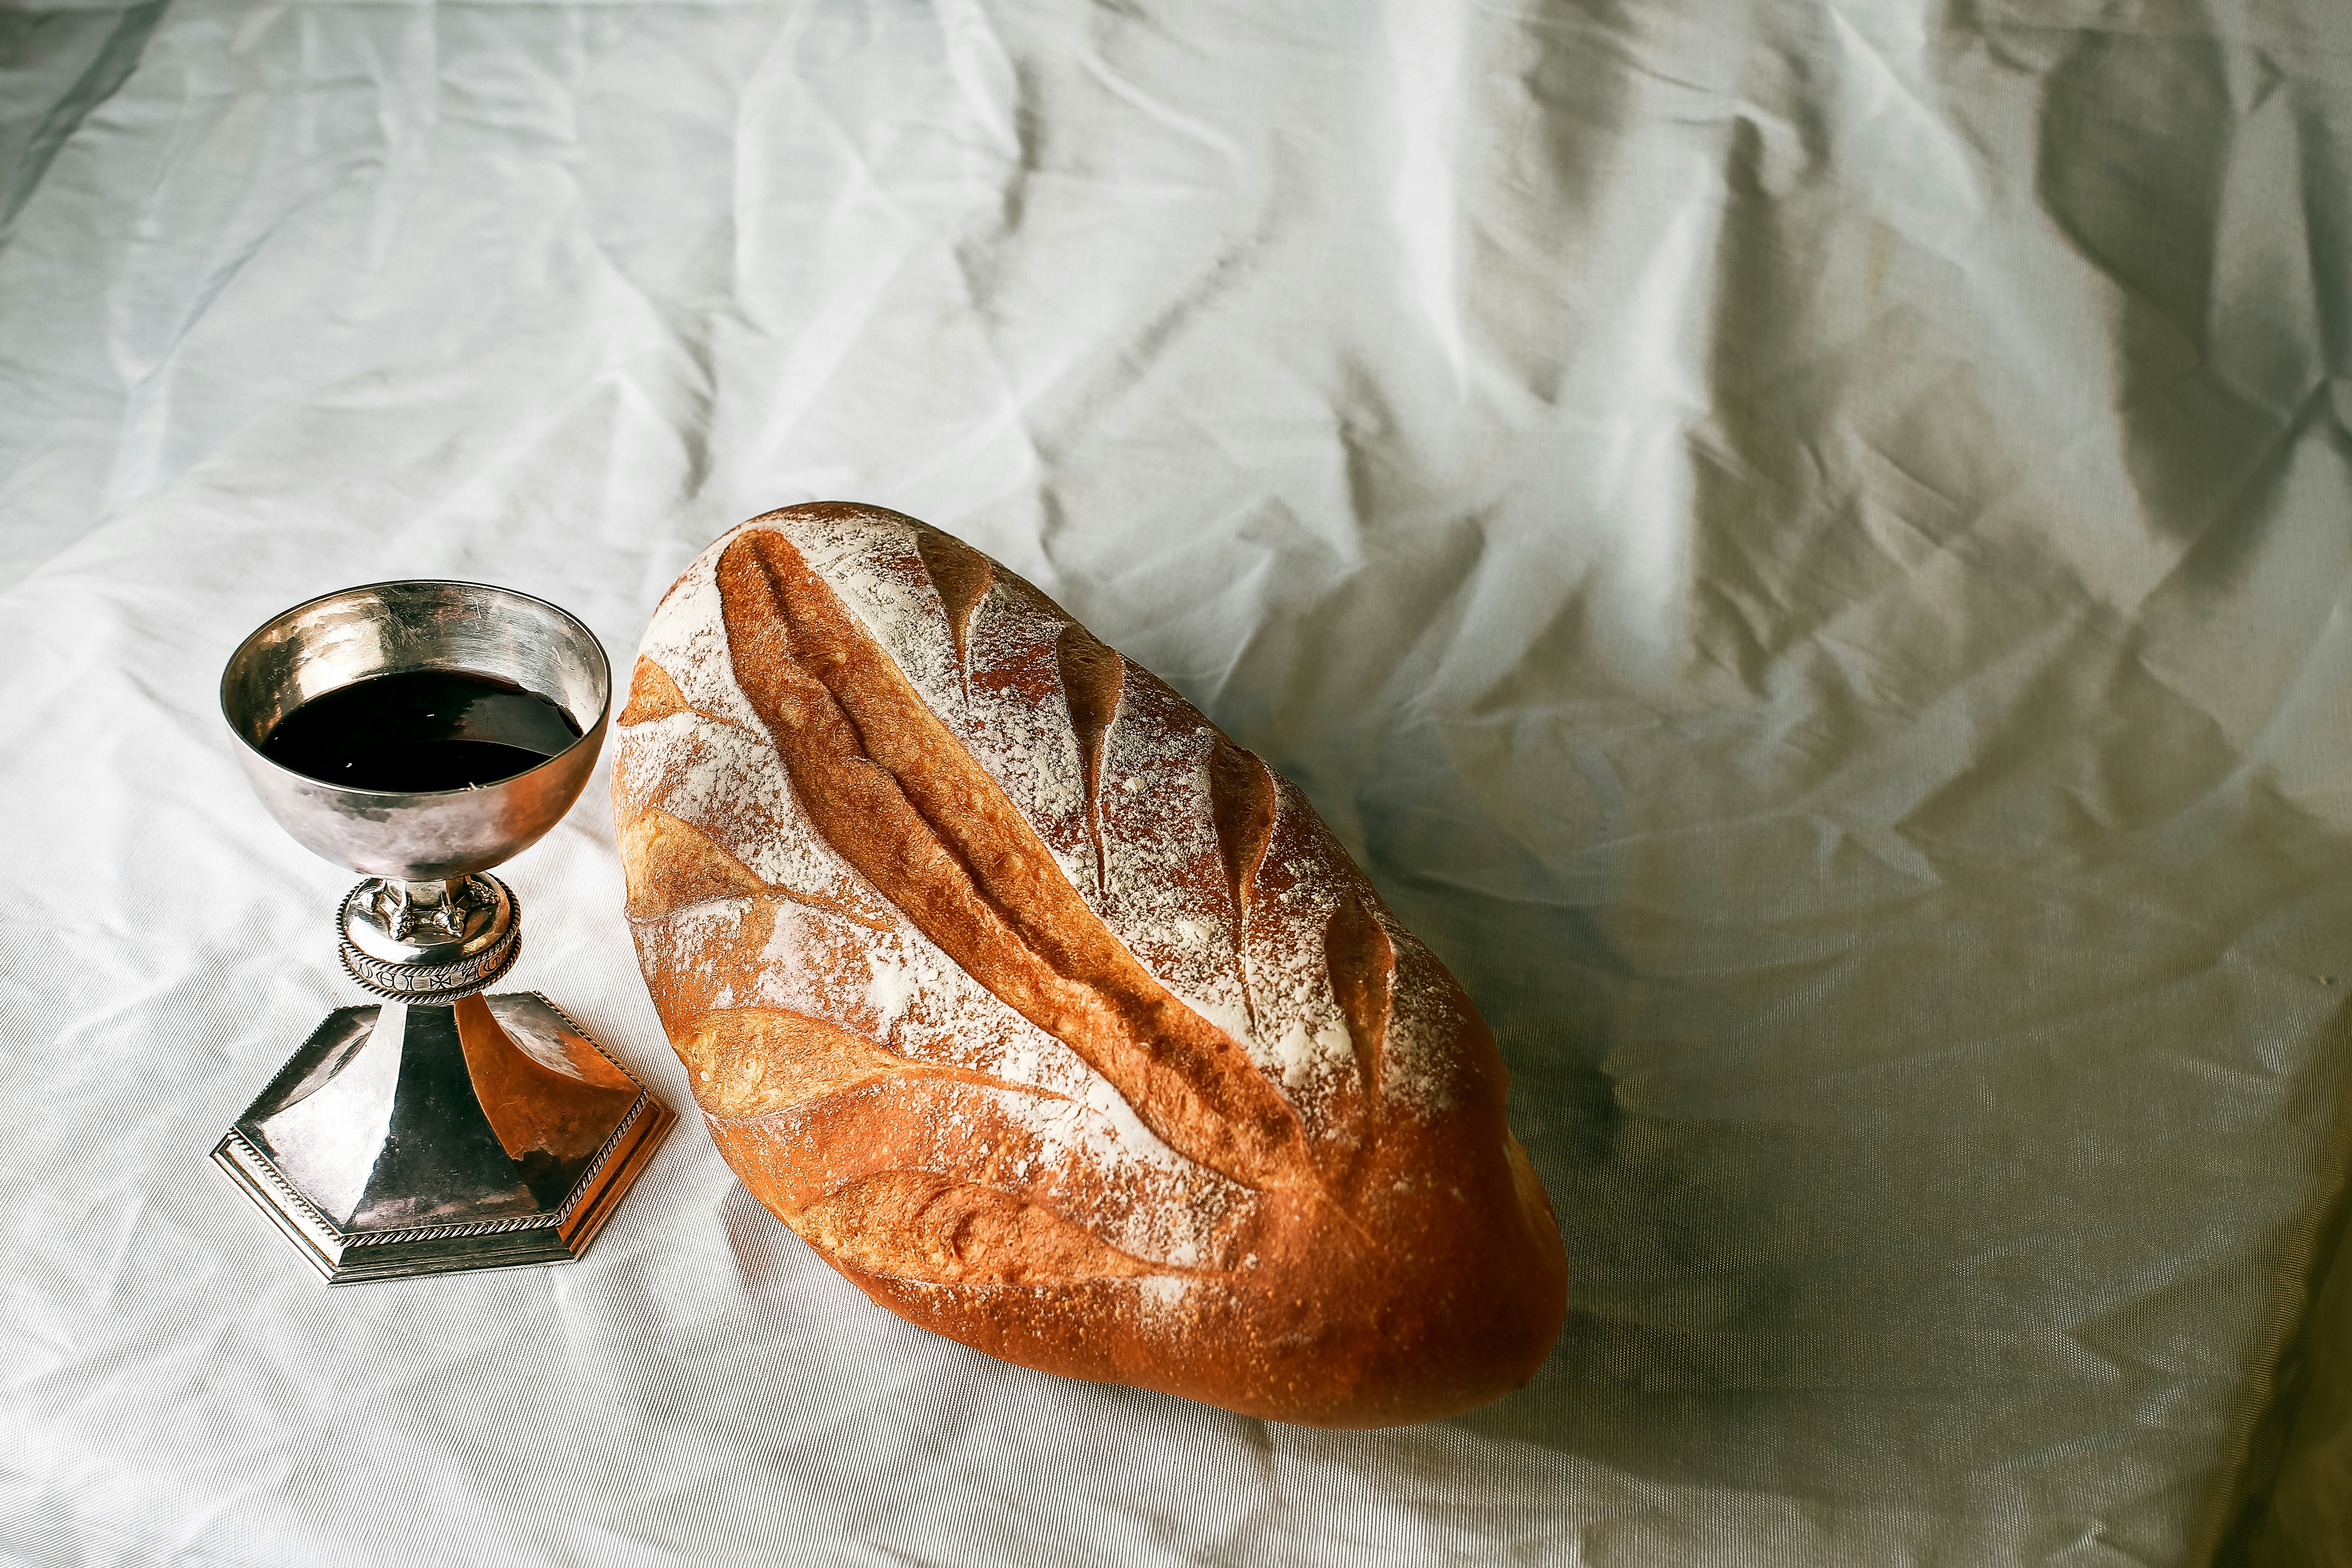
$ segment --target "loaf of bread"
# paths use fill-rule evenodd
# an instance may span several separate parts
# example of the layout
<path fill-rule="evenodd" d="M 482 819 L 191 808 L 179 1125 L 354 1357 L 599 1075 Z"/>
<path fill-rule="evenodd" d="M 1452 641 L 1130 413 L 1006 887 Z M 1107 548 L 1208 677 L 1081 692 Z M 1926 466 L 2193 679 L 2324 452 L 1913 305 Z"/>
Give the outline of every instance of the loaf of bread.
<path fill-rule="evenodd" d="M 894 512 L 832 502 L 772 511 L 720 538 L 672 586 L 646 633 L 619 727 L 613 789 L 632 928 L 647 985 L 719 1148 L 751 1194 L 874 1300 L 917 1324 L 1025 1367 L 1159 1390 L 1255 1415 L 1313 1425 L 1374 1426 L 1449 1415 L 1496 1398 L 1533 1375 L 1563 1321 L 1567 1268 L 1549 1199 L 1505 1121 L 1506 1075 L 1489 1033 L 1452 976 L 1394 918 L 1297 789 L 1030 585 L 950 535 Z"/>

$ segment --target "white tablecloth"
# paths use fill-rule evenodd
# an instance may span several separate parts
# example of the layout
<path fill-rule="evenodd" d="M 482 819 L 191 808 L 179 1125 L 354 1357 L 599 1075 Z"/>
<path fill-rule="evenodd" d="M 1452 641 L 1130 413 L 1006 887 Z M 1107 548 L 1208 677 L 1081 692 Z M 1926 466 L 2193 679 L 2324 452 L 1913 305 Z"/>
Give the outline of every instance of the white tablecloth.
<path fill-rule="evenodd" d="M 2329 1485 L 2264 1502 L 2301 1398 L 2344 1169 L 2352 869 L 2352 37 L 2342 1 L 1580 4 L 296 4 L 163 1 L 0 14 L 0 1556 L 37 1564 L 938 1563 L 2172 1564 L 2321 1529 Z M 689 1117 L 583 1264 L 327 1291 L 205 1157 L 325 1009 L 361 999 L 334 963 L 330 912 L 352 877 L 297 848 L 247 794 L 215 708 L 219 667 L 245 631 L 287 604 L 357 581 L 443 574 L 509 584 L 573 608 L 623 660 L 680 563 L 741 516 L 814 497 L 876 500 L 952 528 L 1033 579 L 1294 777 L 1496 1024 L 1515 1078 L 1512 1115 L 1560 1210 L 1575 1278 L 1567 1331 L 1532 1386 L 1470 1417 L 1386 1433 L 1304 1431 L 1003 1366 L 873 1309 L 743 1194 Z M 562 828 L 509 866 L 532 931 L 522 969 L 681 1109 L 689 1098 L 633 967 L 601 777 Z"/>

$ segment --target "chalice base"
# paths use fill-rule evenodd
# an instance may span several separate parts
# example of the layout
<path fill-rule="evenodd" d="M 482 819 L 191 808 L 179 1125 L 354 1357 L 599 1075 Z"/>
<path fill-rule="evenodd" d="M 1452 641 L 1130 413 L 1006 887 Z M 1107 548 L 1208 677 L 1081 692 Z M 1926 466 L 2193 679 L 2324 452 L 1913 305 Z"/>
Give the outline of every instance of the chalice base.
<path fill-rule="evenodd" d="M 213 1157 L 331 1284 L 568 1261 L 580 1258 L 676 1118 L 583 1029 L 540 993 L 470 995 L 451 1005 L 391 1002 L 333 1011 L 213 1150 Z"/>

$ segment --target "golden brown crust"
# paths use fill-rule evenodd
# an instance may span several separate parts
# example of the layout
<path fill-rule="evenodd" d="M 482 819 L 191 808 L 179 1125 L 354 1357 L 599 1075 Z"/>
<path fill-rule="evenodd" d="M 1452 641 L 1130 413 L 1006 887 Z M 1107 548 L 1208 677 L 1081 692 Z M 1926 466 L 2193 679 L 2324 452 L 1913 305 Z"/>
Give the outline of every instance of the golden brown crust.
<path fill-rule="evenodd" d="M 1564 1312 L 1565 1263 L 1547 1198 L 1503 1121 L 1506 1079 L 1489 1034 L 1444 968 L 1391 915 L 1296 790 L 1034 590 L 961 542 L 893 513 L 831 503 L 768 514 L 712 546 L 664 600 L 633 675 L 613 784 L 632 919 L 649 985 L 721 1151 L 754 1194 L 870 1297 L 911 1321 L 1027 1366 L 1160 1389 L 1257 1415 L 1322 1425 L 1381 1425 L 1467 1409 L 1526 1381 L 1548 1350 Z"/>

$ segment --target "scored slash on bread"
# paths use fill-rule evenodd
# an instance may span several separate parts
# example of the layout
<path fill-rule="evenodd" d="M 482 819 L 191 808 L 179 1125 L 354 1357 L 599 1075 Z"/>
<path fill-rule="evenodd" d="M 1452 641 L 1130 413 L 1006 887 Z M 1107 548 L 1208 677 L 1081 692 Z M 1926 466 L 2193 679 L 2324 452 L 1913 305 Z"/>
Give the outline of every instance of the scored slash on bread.
<path fill-rule="evenodd" d="M 632 923 L 649 987 L 719 1147 L 752 1192 L 866 1294 L 914 1321 L 1028 1366 L 1157 1388 L 1256 1415 L 1328 1425 L 1379 1425 L 1466 1409 L 1524 1382 L 1548 1350 L 1564 1311 L 1565 1266 L 1548 1200 L 1502 1121 L 1506 1080 L 1490 1036 L 1442 964 L 1401 928 L 1295 788 L 1028 584 L 950 535 L 879 509 L 825 503 L 767 514 L 726 535 L 688 567 L 649 627 L 620 720 L 613 791 Z"/>

